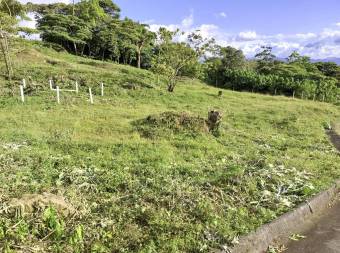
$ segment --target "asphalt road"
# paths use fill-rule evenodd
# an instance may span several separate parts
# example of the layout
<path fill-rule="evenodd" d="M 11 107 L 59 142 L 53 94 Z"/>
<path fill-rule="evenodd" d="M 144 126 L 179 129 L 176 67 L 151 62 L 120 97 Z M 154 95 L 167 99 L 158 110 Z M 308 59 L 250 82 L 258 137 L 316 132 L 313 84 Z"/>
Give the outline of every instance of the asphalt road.
<path fill-rule="evenodd" d="M 340 202 L 339 198 L 334 207 L 330 208 L 327 213 L 324 214 L 312 230 L 305 234 L 306 238 L 292 243 L 287 246 L 288 250 L 284 253 L 340 253 Z"/>
<path fill-rule="evenodd" d="M 313 229 L 312 229 L 307 233 L 303 235 L 307 238 L 292 243 L 287 246 L 288 250 L 284 253 L 340 253 L 340 198 L 338 198 L 333 207 L 332 207 L 320 217 Z M 328 133 L 332 142 L 336 148 L 340 151 L 340 136 L 335 133 L 335 131 L 331 131 Z"/>

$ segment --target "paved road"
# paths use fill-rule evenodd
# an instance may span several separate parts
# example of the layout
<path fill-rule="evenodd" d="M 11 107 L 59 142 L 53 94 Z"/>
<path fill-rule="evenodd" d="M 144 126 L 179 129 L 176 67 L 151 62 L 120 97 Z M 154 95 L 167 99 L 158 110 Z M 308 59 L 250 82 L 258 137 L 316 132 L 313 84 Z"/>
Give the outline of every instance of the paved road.
<path fill-rule="evenodd" d="M 330 208 L 320 219 L 315 226 L 311 231 L 305 234 L 306 238 L 297 242 L 293 242 L 288 246 L 288 250 L 284 253 L 340 253 L 340 197 L 337 201 L 334 207 Z M 335 147 L 340 151 L 340 136 L 335 133 L 335 131 L 331 131 L 327 134 L 329 134 L 331 140 Z"/>
<path fill-rule="evenodd" d="M 328 134 L 330 138 L 330 139 L 333 144 L 339 151 L 340 153 L 340 136 L 333 130 L 334 131 L 329 131 Z"/>
<path fill-rule="evenodd" d="M 314 228 L 308 233 L 304 234 L 307 237 L 297 242 L 292 242 L 292 244 L 287 246 L 288 250 L 284 253 L 340 253 L 340 200 L 338 200 L 336 204 L 333 208 L 329 209 Z"/>

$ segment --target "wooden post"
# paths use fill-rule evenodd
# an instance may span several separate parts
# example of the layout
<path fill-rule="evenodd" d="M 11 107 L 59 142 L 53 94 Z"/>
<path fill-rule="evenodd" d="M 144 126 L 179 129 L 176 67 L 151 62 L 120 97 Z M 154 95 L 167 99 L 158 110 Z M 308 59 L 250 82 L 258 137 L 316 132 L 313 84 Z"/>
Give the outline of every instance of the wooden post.
<path fill-rule="evenodd" d="M 26 80 L 24 79 L 22 80 L 23 88 L 26 88 Z"/>
<path fill-rule="evenodd" d="M 302 92 L 302 101 L 304 98 L 304 92 Z"/>
<path fill-rule="evenodd" d="M 22 85 L 20 85 L 20 90 L 21 100 L 24 104 L 25 101 L 24 94 L 24 86 Z"/>
<path fill-rule="evenodd" d="M 293 92 L 293 100 L 295 97 L 295 89 Z"/>
<path fill-rule="evenodd" d="M 101 96 L 104 96 L 104 85 L 105 84 L 101 83 Z"/>
<path fill-rule="evenodd" d="M 92 90 L 93 89 L 89 88 L 90 99 L 90 103 L 93 104 L 94 103 L 93 100 Z"/>
<path fill-rule="evenodd" d="M 323 93 L 323 102 L 325 102 L 325 95 Z"/>
<path fill-rule="evenodd" d="M 53 90 L 53 86 L 51 78 L 49 81 L 50 90 Z"/>
<path fill-rule="evenodd" d="M 76 93 L 79 93 L 79 88 L 77 80 L 75 84 L 76 86 Z"/>
<path fill-rule="evenodd" d="M 316 94 L 314 93 L 313 100 L 314 102 L 316 98 Z"/>
<path fill-rule="evenodd" d="M 60 104 L 60 91 L 59 86 L 56 87 L 57 97 L 57 103 Z"/>

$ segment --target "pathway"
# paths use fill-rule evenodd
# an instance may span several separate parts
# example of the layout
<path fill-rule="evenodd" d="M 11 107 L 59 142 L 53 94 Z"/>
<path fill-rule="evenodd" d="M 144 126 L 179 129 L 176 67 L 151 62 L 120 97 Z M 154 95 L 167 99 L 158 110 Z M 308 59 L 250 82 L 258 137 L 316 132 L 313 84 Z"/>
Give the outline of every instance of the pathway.
<path fill-rule="evenodd" d="M 306 238 L 296 242 L 292 242 L 288 247 L 288 250 L 284 253 L 340 253 L 340 196 L 335 203 L 335 205 L 331 208 L 322 216 L 318 222 L 311 231 L 305 234 Z M 340 137 L 333 131 L 331 131 L 328 133 L 332 142 L 340 152 Z"/>

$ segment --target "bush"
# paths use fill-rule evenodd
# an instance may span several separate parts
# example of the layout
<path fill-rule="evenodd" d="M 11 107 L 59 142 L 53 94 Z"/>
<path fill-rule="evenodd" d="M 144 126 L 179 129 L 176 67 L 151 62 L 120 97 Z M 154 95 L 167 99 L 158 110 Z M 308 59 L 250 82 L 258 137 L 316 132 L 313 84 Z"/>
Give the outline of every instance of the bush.
<path fill-rule="evenodd" d="M 336 102 L 339 95 L 339 90 L 336 79 L 332 78 L 319 78 L 315 80 L 313 79 L 301 79 L 294 77 L 285 77 L 271 74 L 267 75 L 259 74 L 257 72 L 248 70 L 226 70 L 223 75 L 224 81 L 219 86 L 223 88 L 229 88 L 240 91 L 254 91 L 266 93 L 271 93 L 289 95 L 295 94 L 301 97 L 310 98 L 314 98 L 331 102 Z"/>

